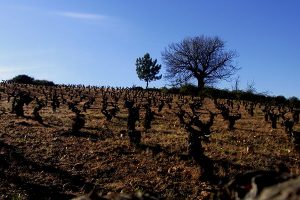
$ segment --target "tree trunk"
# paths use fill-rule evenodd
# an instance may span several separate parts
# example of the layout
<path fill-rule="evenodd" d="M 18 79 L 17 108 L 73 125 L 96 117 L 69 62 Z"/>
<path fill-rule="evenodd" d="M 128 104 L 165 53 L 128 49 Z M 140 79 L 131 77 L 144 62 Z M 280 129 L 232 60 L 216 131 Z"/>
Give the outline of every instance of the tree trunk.
<path fill-rule="evenodd" d="M 146 81 L 146 89 L 148 89 L 148 87 L 149 81 Z"/>
<path fill-rule="evenodd" d="M 200 97 L 202 97 L 204 89 L 204 83 L 205 85 L 204 80 L 204 78 L 200 77 L 197 78 L 198 82 L 198 86 L 199 92 Z"/>

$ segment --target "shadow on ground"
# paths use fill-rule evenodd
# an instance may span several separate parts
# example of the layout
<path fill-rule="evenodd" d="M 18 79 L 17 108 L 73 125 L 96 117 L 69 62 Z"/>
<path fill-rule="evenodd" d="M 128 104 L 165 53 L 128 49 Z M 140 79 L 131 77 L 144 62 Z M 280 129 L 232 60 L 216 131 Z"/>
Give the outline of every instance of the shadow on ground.
<path fill-rule="evenodd" d="M 14 146 L 5 143 L 0 140 L 0 179 L 3 183 L 1 184 L 12 185 L 19 190 L 24 191 L 28 199 L 69 199 L 73 197 L 72 193 L 77 193 L 83 191 L 89 191 L 93 189 L 94 185 L 85 181 L 84 178 L 79 175 L 74 175 L 69 172 L 55 167 L 29 160 L 24 155 L 21 150 Z M 54 176 L 59 178 L 58 183 L 50 183 L 45 180 L 41 177 L 35 177 L 41 173 L 46 174 L 46 176 Z M 13 165 L 19 168 L 18 172 L 9 170 Z M 24 174 L 30 174 L 30 176 L 24 176 Z M 6 195 L 12 195 L 11 193 Z M 34 180 L 36 178 L 39 180 Z"/>

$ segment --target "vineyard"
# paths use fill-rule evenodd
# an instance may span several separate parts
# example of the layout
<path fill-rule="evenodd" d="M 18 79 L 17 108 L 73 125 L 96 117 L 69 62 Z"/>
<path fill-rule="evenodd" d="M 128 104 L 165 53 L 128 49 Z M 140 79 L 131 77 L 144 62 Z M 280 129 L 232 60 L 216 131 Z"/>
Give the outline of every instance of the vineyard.
<path fill-rule="evenodd" d="M 121 88 L 62 85 L 56 86 L 38 86 L 7 83 L 0 83 L 0 199 L 70 199 L 96 190 L 104 194 L 113 193 L 146 193 L 154 197 L 148 199 L 207 199 L 220 193 L 223 186 L 239 174 L 259 170 L 280 173 L 284 172 L 294 176 L 300 175 L 300 138 L 299 109 L 283 105 L 274 105 L 269 102 L 247 101 L 207 97 L 203 98 L 166 93 L 154 90 L 144 90 Z"/>

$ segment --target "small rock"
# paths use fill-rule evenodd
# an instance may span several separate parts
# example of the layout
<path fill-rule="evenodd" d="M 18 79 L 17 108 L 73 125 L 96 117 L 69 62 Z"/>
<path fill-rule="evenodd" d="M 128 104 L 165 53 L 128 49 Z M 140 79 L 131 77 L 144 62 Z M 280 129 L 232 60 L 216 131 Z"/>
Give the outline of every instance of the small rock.
<path fill-rule="evenodd" d="M 82 163 L 76 163 L 73 168 L 73 170 L 80 171 L 83 169 L 84 164 Z"/>
<path fill-rule="evenodd" d="M 162 167 L 159 167 L 157 170 L 157 172 L 161 173 L 163 171 Z"/>

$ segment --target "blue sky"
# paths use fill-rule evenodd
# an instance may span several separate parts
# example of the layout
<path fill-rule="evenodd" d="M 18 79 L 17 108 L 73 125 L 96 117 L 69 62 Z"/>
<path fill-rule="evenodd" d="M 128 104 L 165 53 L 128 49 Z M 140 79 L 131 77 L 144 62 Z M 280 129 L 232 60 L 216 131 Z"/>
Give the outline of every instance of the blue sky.
<path fill-rule="evenodd" d="M 239 76 L 241 89 L 246 89 L 248 84 L 253 83 L 258 92 L 268 91 L 270 95 L 300 96 L 300 11 L 300 1 L 296 0 L 283 1 L 277 0 L 189 0 L 96 0 L 12 0 L 8 1 L 0 0 L 0 80 L 8 79 L 20 74 L 27 74 L 38 79 L 52 80 L 57 83 L 65 83 L 120 86 L 145 86 L 145 82 L 138 80 L 135 69 L 135 60 L 148 52 L 162 64 L 161 53 L 171 42 L 179 42 L 186 37 L 191 37 L 201 35 L 218 36 L 224 40 L 228 49 L 235 49 L 239 55 L 234 61 L 241 69 L 233 79 Z M 169 83 L 164 80 L 150 82 L 150 87 L 160 87 Z M 234 83 L 224 81 L 217 84 L 217 87 L 231 89 Z M 161 72 L 164 73 L 164 64 Z"/>

